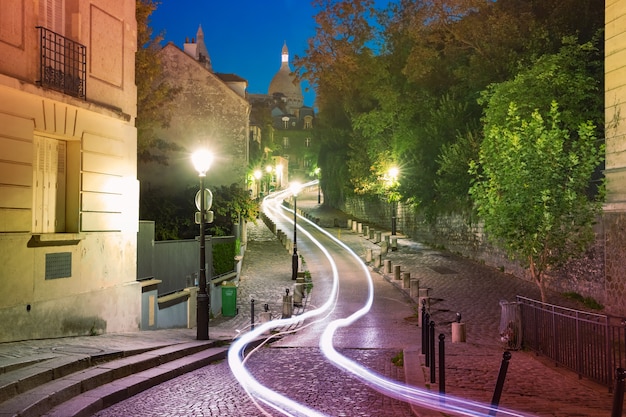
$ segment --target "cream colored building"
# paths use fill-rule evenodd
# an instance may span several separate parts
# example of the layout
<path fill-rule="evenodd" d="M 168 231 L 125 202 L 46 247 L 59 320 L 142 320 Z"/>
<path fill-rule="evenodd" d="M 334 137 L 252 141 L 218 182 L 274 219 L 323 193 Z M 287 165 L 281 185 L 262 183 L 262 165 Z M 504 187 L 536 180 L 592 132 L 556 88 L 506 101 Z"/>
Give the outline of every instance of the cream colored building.
<path fill-rule="evenodd" d="M 15 340 L 138 330 L 140 318 L 141 289 L 136 279 L 136 236 L 138 224 L 138 184 L 136 170 L 136 90 L 134 76 L 137 29 L 134 0 L 2 0 L 0 23 L 0 342 Z"/>
<path fill-rule="evenodd" d="M 605 276 L 606 303 L 612 314 L 626 315 L 626 247 L 626 0 L 605 0 L 605 114 L 606 136 L 606 174 L 607 196 L 604 214 L 606 278 Z"/>

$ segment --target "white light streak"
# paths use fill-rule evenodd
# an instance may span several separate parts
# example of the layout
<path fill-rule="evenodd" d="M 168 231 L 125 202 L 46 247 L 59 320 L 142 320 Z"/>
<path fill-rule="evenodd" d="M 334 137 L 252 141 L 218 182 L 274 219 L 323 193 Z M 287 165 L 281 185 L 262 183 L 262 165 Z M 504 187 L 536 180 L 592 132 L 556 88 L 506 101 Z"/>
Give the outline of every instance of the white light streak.
<path fill-rule="evenodd" d="M 326 358 L 336 366 L 349 373 L 380 393 L 406 402 L 435 410 L 473 417 L 484 417 L 495 414 L 495 409 L 489 405 L 467 400 L 449 395 L 441 395 L 435 392 L 404 384 L 387 378 L 338 353 L 333 345 L 333 338 L 337 329 L 349 326 L 370 311 L 374 295 L 373 280 L 368 268 L 354 251 L 327 231 L 305 218 L 298 216 L 345 250 L 356 259 L 367 279 L 368 297 L 363 307 L 347 317 L 331 321 L 324 330 L 320 339 L 319 346 Z M 337 267 L 332 257 L 323 245 L 301 226 L 297 225 L 298 230 L 320 249 L 331 265 L 332 273 L 332 289 L 326 302 L 320 307 L 295 317 L 267 322 L 257 327 L 252 331 L 243 335 L 232 344 L 228 356 L 228 362 L 234 375 L 255 403 L 261 403 L 288 416 L 304 416 L 321 417 L 326 415 L 293 400 L 262 385 L 248 372 L 244 365 L 243 352 L 247 345 L 260 338 L 267 332 L 274 328 L 292 325 L 317 316 L 316 322 L 326 319 L 335 307 L 338 295 L 339 282 Z M 283 211 L 294 212 L 279 205 L 282 199 L 291 195 L 290 189 L 273 194 L 271 198 L 265 197 L 263 204 L 264 208 L 288 221 L 293 221 Z M 523 417 L 523 414 L 497 407 L 497 416 Z M 317 179 L 303 185 L 303 188 L 317 184 Z"/>

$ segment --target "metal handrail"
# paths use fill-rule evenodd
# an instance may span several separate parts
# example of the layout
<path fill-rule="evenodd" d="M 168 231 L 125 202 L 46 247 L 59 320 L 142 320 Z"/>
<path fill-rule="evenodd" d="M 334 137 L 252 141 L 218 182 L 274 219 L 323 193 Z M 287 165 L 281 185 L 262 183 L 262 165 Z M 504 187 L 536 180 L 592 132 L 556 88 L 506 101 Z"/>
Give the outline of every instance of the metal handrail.
<path fill-rule="evenodd" d="M 612 388 L 614 381 L 615 368 L 626 366 L 626 326 L 624 320 L 605 315 L 576 310 L 545 303 L 523 297 L 517 295 L 517 301 L 521 306 L 523 346 L 554 360 L 557 365 L 561 365 L 574 371 L 581 377 L 585 377 Z"/>

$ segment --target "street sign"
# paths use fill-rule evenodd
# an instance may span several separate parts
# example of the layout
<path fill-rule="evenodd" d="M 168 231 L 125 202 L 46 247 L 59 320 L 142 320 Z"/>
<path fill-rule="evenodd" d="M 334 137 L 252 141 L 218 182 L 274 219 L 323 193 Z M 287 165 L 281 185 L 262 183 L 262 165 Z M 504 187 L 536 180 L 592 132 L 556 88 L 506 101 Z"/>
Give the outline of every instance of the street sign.
<path fill-rule="evenodd" d="M 205 198 L 205 211 L 207 211 L 211 209 L 213 196 L 211 191 L 207 188 L 205 188 L 204 196 Z M 201 190 L 199 190 L 196 194 L 195 199 L 195 203 L 198 210 L 201 210 Z"/>
<path fill-rule="evenodd" d="M 205 214 L 205 223 L 212 223 L 214 220 L 214 215 L 213 211 L 206 211 Z M 194 218 L 195 224 L 200 224 L 201 219 L 200 214 L 200 212 L 195 212 L 195 214 Z"/>

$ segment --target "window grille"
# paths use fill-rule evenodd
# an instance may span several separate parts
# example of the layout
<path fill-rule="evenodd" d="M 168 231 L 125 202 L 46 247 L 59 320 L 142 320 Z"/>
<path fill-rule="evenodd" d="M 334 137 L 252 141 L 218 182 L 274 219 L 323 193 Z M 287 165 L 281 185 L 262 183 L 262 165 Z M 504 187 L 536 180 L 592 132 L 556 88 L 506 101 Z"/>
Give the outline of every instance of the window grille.
<path fill-rule="evenodd" d="M 42 86 L 57 90 L 72 96 L 84 99 L 86 98 L 86 47 L 63 36 L 38 25 L 40 44 L 40 65 L 39 82 Z"/>

